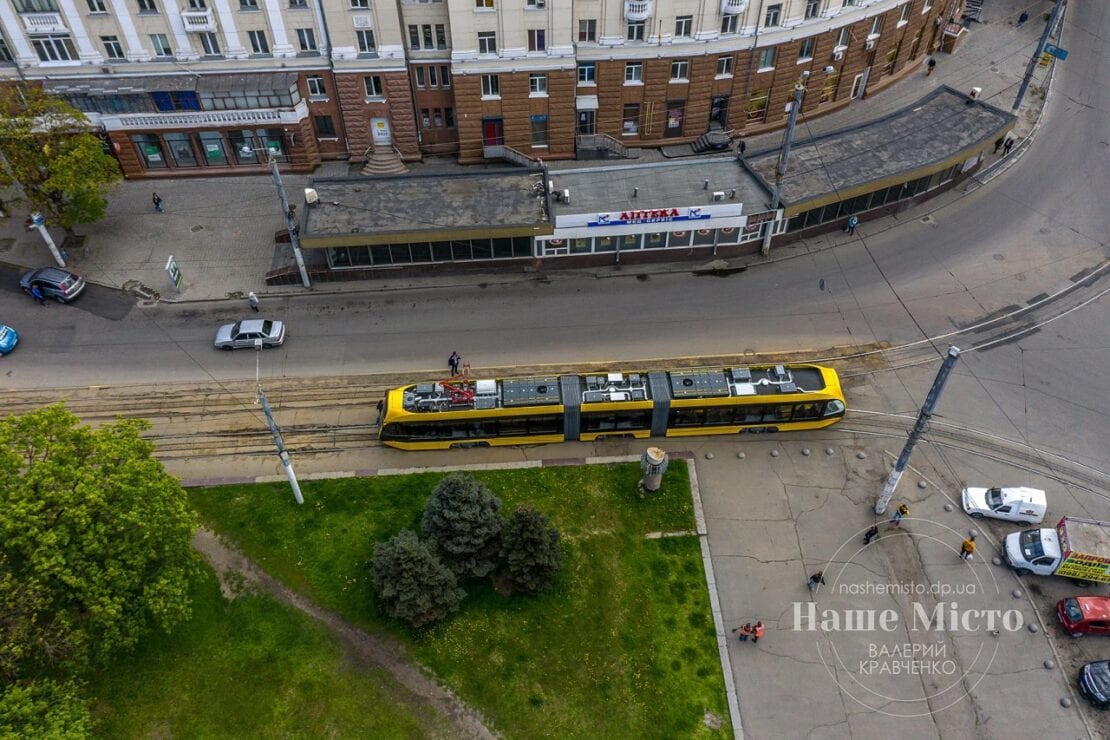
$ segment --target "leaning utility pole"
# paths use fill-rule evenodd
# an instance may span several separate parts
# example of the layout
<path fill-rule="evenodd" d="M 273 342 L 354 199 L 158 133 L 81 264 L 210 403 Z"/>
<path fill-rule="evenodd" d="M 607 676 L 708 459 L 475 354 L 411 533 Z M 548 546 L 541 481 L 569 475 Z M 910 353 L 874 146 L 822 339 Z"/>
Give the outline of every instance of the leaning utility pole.
<path fill-rule="evenodd" d="M 31 225 L 39 232 L 59 267 L 63 268 L 67 267 L 65 258 L 51 237 L 44 223 L 44 218 L 41 212 L 37 211 L 31 214 Z"/>
<path fill-rule="evenodd" d="M 795 83 L 794 96 L 779 158 L 776 168 L 775 182 L 771 202 L 771 209 L 775 211 L 779 209 L 782 187 L 782 183 L 787 170 L 789 156 L 798 115 L 801 108 L 805 90 L 804 84 L 810 73 L 803 70 L 800 80 Z M 762 243 L 761 252 L 762 256 L 767 256 L 769 253 L 773 229 L 777 219 L 766 222 L 766 232 Z"/>
<path fill-rule="evenodd" d="M 925 429 L 951 371 L 960 353 L 958 347 L 950 346 L 944 361 L 925 400 L 917 420 L 898 459 L 887 480 L 883 490 L 876 503 L 874 509 L 876 514 L 883 514 L 906 467 L 916 442 Z"/>
<path fill-rule="evenodd" d="M 297 503 L 303 504 L 304 500 L 288 453 L 285 448 L 280 430 L 274 419 L 267 398 L 260 384 L 258 390 L 258 397 L 270 428 L 277 451 L 290 483 Z"/>
<path fill-rule="evenodd" d="M 289 205 L 279 171 L 276 157 L 273 150 L 269 150 L 269 163 L 271 167 L 273 178 L 278 191 L 281 205 L 286 221 L 291 244 L 300 274 L 303 287 L 310 288 L 310 283 L 300 246 L 298 230 L 295 218 L 295 209 Z"/>
<path fill-rule="evenodd" d="M 1025 93 L 1030 82 L 1037 63 L 1043 52 L 1044 46 L 1052 30 L 1055 26 L 1059 14 L 1064 4 L 1064 0 L 1056 0 L 1049 19 L 1046 24 L 1039 41 L 1029 62 L 1023 79 L 1011 110 L 1016 112 L 1019 108 Z"/>

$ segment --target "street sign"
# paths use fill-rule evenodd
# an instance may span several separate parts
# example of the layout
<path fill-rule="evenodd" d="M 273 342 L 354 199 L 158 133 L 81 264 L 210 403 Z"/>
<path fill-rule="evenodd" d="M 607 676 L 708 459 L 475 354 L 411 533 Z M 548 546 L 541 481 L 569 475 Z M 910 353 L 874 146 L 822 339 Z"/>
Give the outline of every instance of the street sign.
<path fill-rule="evenodd" d="M 1068 51 L 1054 45 L 1045 43 L 1044 52 L 1062 61 L 1066 60 L 1068 55 Z"/>
<path fill-rule="evenodd" d="M 165 270 L 173 287 L 179 292 L 182 284 L 182 274 L 172 255 L 171 255 L 166 263 Z"/>

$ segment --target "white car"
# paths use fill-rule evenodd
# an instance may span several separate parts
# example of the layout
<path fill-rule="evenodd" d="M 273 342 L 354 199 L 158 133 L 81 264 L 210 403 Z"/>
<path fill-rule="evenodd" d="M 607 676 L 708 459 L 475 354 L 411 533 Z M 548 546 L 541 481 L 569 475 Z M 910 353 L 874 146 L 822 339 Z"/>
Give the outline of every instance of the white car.
<path fill-rule="evenodd" d="M 239 348 L 253 348 L 260 340 L 263 347 L 270 347 L 279 346 L 285 341 L 286 331 L 283 322 L 270 320 L 256 319 L 245 319 L 233 324 L 228 324 L 220 327 L 217 332 L 214 343 L 216 348 L 227 350 Z"/>
<path fill-rule="evenodd" d="M 962 491 L 962 504 L 965 512 L 974 518 L 988 517 L 1030 524 L 1036 524 L 1042 522 L 1047 508 L 1045 491 L 1028 487 L 992 488 L 967 487 Z"/>

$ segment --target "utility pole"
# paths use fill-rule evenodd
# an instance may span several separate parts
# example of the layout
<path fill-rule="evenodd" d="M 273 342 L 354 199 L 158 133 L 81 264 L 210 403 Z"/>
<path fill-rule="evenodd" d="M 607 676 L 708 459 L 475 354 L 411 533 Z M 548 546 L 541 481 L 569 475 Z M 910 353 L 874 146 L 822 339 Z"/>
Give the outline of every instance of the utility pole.
<path fill-rule="evenodd" d="M 284 446 L 280 430 L 273 417 L 272 412 L 265 394 L 260 384 L 258 390 L 258 398 L 263 408 L 278 454 L 290 483 L 297 504 L 305 503 L 288 453 Z"/>
<path fill-rule="evenodd" d="M 1064 0 L 1056 0 L 1049 19 L 1046 24 L 1039 41 L 1029 62 L 1023 79 L 1011 110 L 1015 113 L 1019 108 L 1043 49 L 1048 38 L 1057 21 L 1058 15 L 1064 4 Z"/>
<path fill-rule="evenodd" d="M 801 108 L 805 90 L 805 82 L 811 74 L 807 71 L 803 71 L 800 80 L 795 83 L 794 96 L 779 158 L 776 168 L 775 182 L 771 202 L 771 209 L 775 211 L 779 209 L 782 187 L 782 183 L 788 167 L 788 160 L 793 139 L 796 122 Z M 762 256 L 769 255 L 772 233 L 777 219 L 766 222 L 766 230 L 762 244 L 761 251 Z"/>
<path fill-rule="evenodd" d="M 907 464 L 916 443 L 925 429 L 943 389 L 960 353 L 958 347 L 950 346 L 946 356 L 922 407 L 917 420 L 895 465 L 890 474 L 874 508 L 876 514 L 883 514 L 890 501 Z"/>
<path fill-rule="evenodd" d="M 300 274 L 303 287 L 307 288 L 311 287 L 309 278 L 300 247 L 299 236 L 295 215 L 295 208 L 289 205 L 279 171 L 276 157 L 273 150 L 269 150 L 269 163 L 271 167 L 273 178 L 278 191 L 282 210 L 285 217 L 292 247 Z"/>
<path fill-rule="evenodd" d="M 36 228 L 42 237 L 53 256 L 59 267 L 66 268 L 66 263 L 65 259 L 53 240 L 44 224 L 44 218 L 41 212 L 37 211 L 31 214 L 31 220 L 32 226 Z"/>

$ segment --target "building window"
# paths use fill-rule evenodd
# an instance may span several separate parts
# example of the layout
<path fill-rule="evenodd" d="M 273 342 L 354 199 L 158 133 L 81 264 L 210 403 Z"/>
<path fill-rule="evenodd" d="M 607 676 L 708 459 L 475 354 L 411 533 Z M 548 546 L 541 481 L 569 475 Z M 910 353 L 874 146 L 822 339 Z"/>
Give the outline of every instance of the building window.
<path fill-rule="evenodd" d="M 813 36 L 808 38 L 804 39 L 799 48 L 799 61 L 812 59 L 813 57 L 816 40 Z"/>
<path fill-rule="evenodd" d="M 640 104 L 636 103 L 624 104 L 622 119 L 622 133 L 629 135 L 638 134 L 639 128 L 640 108 Z"/>
<path fill-rule="evenodd" d="M 307 86 L 309 95 L 318 97 L 327 96 L 326 88 L 323 76 L 314 75 L 306 77 Z"/>
<path fill-rule="evenodd" d="M 546 74 L 538 73 L 531 73 L 529 76 L 529 86 L 530 94 L 547 96 L 548 87 L 547 85 L 548 79 Z"/>
<path fill-rule="evenodd" d="M 422 25 L 422 31 L 423 45 L 425 49 L 433 49 L 433 42 L 432 27 L 429 23 Z"/>
<path fill-rule="evenodd" d="M 448 128 L 455 128 L 455 120 L 454 115 L 453 108 L 445 108 L 444 110 L 445 126 Z"/>
<path fill-rule="evenodd" d="M 877 36 L 881 33 L 883 16 L 875 16 L 873 20 L 870 31 L 869 36 Z"/>
<path fill-rule="evenodd" d="M 364 77 L 364 82 L 365 92 L 367 97 L 384 97 L 382 80 L 380 76 L 375 75 Z"/>
<path fill-rule="evenodd" d="M 496 36 L 495 32 L 478 32 L 478 50 L 480 54 L 496 54 Z"/>
<path fill-rule="evenodd" d="M 150 94 L 156 110 L 164 112 L 181 111 L 200 111 L 200 104 L 197 94 L 192 91 L 176 91 L 172 92 L 155 92 Z"/>
<path fill-rule="evenodd" d="M 217 34 L 209 32 L 199 34 L 205 56 L 217 56 L 221 55 Z"/>
<path fill-rule="evenodd" d="M 767 27 L 779 26 L 781 21 L 782 9 L 782 4 L 775 4 L 769 6 L 766 11 L 764 25 Z"/>
<path fill-rule="evenodd" d="M 478 8 L 494 8 L 494 0 L 475 0 L 476 6 Z"/>
<path fill-rule="evenodd" d="M 123 59 L 124 57 L 122 46 L 117 36 L 101 36 L 100 38 L 105 48 L 108 59 Z"/>
<path fill-rule="evenodd" d="M 823 83 L 820 98 L 820 103 L 825 103 L 835 101 L 840 74 L 837 70 L 827 75 Z"/>
<path fill-rule="evenodd" d="M 442 50 L 447 50 L 447 44 L 444 24 L 435 24 L 435 30 L 437 49 Z"/>
<path fill-rule="evenodd" d="M 645 22 L 632 22 L 627 24 L 627 31 L 626 38 L 630 41 L 644 41 L 645 26 Z"/>
<path fill-rule="evenodd" d="M 420 50 L 420 43 L 419 30 L 417 25 L 409 25 L 408 27 L 410 48 L 416 50 Z"/>
<path fill-rule="evenodd" d="M 366 29 L 356 31 L 356 38 L 360 54 L 370 55 L 376 53 L 376 43 L 373 30 Z"/>
<path fill-rule="evenodd" d="M 692 16 L 679 16 L 676 18 L 675 31 L 675 37 L 677 38 L 682 37 L 683 38 L 692 36 Z"/>
<path fill-rule="evenodd" d="M 593 62 L 583 62 L 578 64 L 578 81 L 579 85 L 592 85 L 596 84 L 596 64 Z"/>
<path fill-rule="evenodd" d="M 747 121 L 752 122 L 764 121 L 769 102 L 769 90 L 766 89 L 753 92 L 748 104 Z"/>
<path fill-rule="evenodd" d="M 739 15 L 726 15 L 722 17 L 720 33 L 723 34 L 733 34 L 737 33 Z"/>
<path fill-rule="evenodd" d="M 849 44 L 850 38 L 850 27 L 844 27 L 840 30 L 838 38 L 837 46 L 841 47 L 845 47 Z"/>
<path fill-rule="evenodd" d="M 643 79 L 643 63 L 639 62 L 627 62 L 625 66 L 625 83 L 642 83 Z"/>
<path fill-rule="evenodd" d="M 296 30 L 301 52 L 317 52 L 317 46 L 313 28 L 300 28 Z"/>
<path fill-rule="evenodd" d="M 441 110 L 437 108 L 433 110 L 434 118 L 434 126 L 438 128 L 443 127 L 443 115 Z"/>
<path fill-rule="evenodd" d="M 240 8 L 242 10 L 257 10 L 258 8 L 257 0 L 239 0 Z"/>
<path fill-rule="evenodd" d="M 671 62 L 671 81 L 688 81 L 689 62 L 688 60 L 677 60 Z"/>
<path fill-rule="evenodd" d="M 775 61 L 775 47 L 768 47 L 760 51 L 759 66 L 760 69 L 773 68 Z"/>
<path fill-rule="evenodd" d="M 855 0 L 842 0 L 842 7 L 846 7 L 855 5 Z M 926 0 L 927 3 L 930 0 Z"/>
<path fill-rule="evenodd" d="M 733 68 L 734 58 L 731 56 L 718 57 L 716 76 L 731 76 L 733 72 Z"/>
<path fill-rule="evenodd" d="M 315 128 L 318 137 L 336 137 L 336 132 L 334 122 L 331 116 L 327 115 L 318 115 L 314 117 Z"/>
<path fill-rule="evenodd" d="M 369 9 L 369 0 L 350 0 L 350 7 L 353 9 Z"/>
<path fill-rule="evenodd" d="M 596 19 L 589 19 L 587 20 L 579 20 L 578 39 L 579 42 L 596 42 Z"/>
<path fill-rule="evenodd" d="M 548 115 L 531 115 L 531 142 L 533 147 L 544 147 L 548 146 Z"/>
<path fill-rule="evenodd" d="M 415 84 L 418 89 L 424 89 L 426 86 L 425 68 L 419 66 L 414 68 L 415 72 Z"/>
<path fill-rule="evenodd" d="M 893 74 L 896 63 L 898 49 L 898 45 L 894 45 L 889 48 L 885 55 L 885 61 L 881 72 L 888 75 Z"/>
<path fill-rule="evenodd" d="M 428 86 L 433 88 L 438 86 L 437 77 L 437 68 L 434 66 L 430 66 L 427 68 L 428 80 Z"/>
<path fill-rule="evenodd" d="M 546 51 L 545 29 L 532 29 L 528 31 L 528 50 L 533 52 Z"/>
<path fill-rule="evenodd" d="M 137 3 L 140 13 L 157 13 L 158 11 L 154 0 L 137 0 Z"/>
<path fill-rule="evenodd" d="M 431 127 L 431 120 L 430 109 L 426 108 L 421 108 L 421 122 L 422 128 L 427 129 Z"/>
<path fill-rule="evenodd" d="M 59 12 L 58 6 L 55 0 L 13 0 L 13 4 L 17 13 L 36 13 Z"/>
<path fill-rule="evenodd" d="M 810 19 L 818 17 L 821 1 L 822 0 L 807 0 L 805 10 L 805 19 Z"/>
<path fill-rule="evenodd" d="M 488 75 L 482 75 L 481 85 L 483 97 L 497 97 L 500 95 L 499 90 L 499 82 L 498 75 Z"/>
<path fill-rule="evenodd" d="M 188 5 L 190 9 L 199 10 L 207 9 L 206 0 L 188 0 Z"/>
<path fill-rule="evenodd" d="M 172 57 L 173 53 L 167 35 L 163 34 L 151 34 L 151 39 L 154 52 L 156 57 Z"/>
<path fill-rule="evenodd" d="M 899 25 L 907 23 L 909 19 L 910 9 L 910 4 L 907 4 L 902 7 L 901 16 L 900 14 Z"/>
<path fill-rule="evenodd" d="M 106 13 L 107 11 L 105 4 L 103 0 L 86 0 L 91 13 Z"/>
<path fill-rule="evenodd" d="M 250 30 L 248 34 L 250 41 L 252 52 L 257 55 L 268 55 L 270 52 L 267 39 L 264 31 L 258 30 Z"/>
<path fill-rule="evenodd" d="M 446 89 L 451 87 L 449 69 L 446 65 L 442 65 L 439 67 L 440 75 L 440 84 L 442 88 Z"/>
<path fill-rule="evenodd" d="M 289 0 L 289 8 L 294 9 L 303 8 L 307 8 L 307 0 Z"/>
<path fill-rule="evenodd" d="M 14 61 L 6 40 L 1 33 L 0 35 L 0 62 L 9 63 Z"/>

